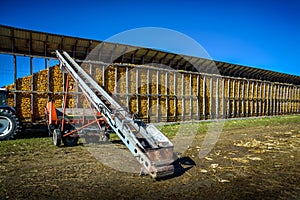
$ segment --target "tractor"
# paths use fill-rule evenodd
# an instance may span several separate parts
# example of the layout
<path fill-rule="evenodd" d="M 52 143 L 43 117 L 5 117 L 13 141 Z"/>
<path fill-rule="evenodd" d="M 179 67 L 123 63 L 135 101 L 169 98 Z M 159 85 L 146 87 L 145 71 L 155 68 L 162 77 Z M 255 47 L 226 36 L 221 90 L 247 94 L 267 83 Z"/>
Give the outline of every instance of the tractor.
<path fill-rule="evenodd" d="M 17 117 L 16 116 L 16 110 L 12 107 L 8 105 L 8 90 L 4 88 L 0 88 L 0 140 L 5 140 L 14 138 L 16 136 L 20 129 L 19 121 Z"/>

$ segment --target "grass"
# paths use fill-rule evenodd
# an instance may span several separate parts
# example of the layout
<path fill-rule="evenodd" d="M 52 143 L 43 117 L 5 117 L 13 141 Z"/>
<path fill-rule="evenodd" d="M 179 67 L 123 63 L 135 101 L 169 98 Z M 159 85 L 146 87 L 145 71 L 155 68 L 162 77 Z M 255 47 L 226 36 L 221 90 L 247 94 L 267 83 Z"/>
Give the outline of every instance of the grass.
<path fill-rule="evenodd" d="M 275 126 L 283 124 L 291 123 L 295 123 L 299 122 L 300 124 L 300 115 L 291 115 L 287 116 L 276 116 L 272 117 L 254 118 L 249 118 L 241 120 L 242 119 L 234 120 L 229 120 L 225 122 L 224 127 L 225 130 L 235 128 L 251 127 L 262 126 L 270 126 L 274 125 Z"/>
<path fill-rule="evenodd" d="M 276 126 L 291 123 L 300 123 L 300 115 L 292 115 L 288 116 L 278 116 L 274 117 L 254 118 L 249 118 L 241 120 L 242 119 L 232 120 L 225 120 L 224 124 L 223 129 L 229 131 L 232 129 L 240 129 L 250 127 L 259 127 Z M 37 148 L 55 148 L 52 142 L 50 137 L 46 137 L 42 138 L 33 138 L 10 140 L 0 141 L 0 148 L 2 152 L 11 152 L 26 151 Z M 184 135 L 188 135 L 192 133 L 199 134 L 205 134 L 210 126 L 216 122 L 198 122 L 196 123 L 180 123 L 160 125 L 156 127 L 163 133 L 171 139 L 179 133 Z M 114 139 L 118 139 L 117 135 L 112 133 L 111 138 Z"/>
<path fill-rule="evenodd" d="M 223 125 L 223 130 L 227 130 L 239 128 L 256 127 L 276 126 L 284 124 L 293 123 L 300 123 L 300 115 L 291 115 L 289 116 L 277 116 L 273 117 L 255 118 L 240 119 L 232 120 L 225 120 Z M 178 123 L 169 125 L 167 124 L 158 126 L 162 133 L 171 138 L 175 136 L 178 132 L 179 131 L 186 131 L 187 134 L 191 131 L 197 130 L 197 134 L 203 134 L 207 132 L 209 126 L 213 126 L 214 122 L 210 122 L 202 121 L 204 122 L 192 123 L 181 123 L 183 124 Z"/>

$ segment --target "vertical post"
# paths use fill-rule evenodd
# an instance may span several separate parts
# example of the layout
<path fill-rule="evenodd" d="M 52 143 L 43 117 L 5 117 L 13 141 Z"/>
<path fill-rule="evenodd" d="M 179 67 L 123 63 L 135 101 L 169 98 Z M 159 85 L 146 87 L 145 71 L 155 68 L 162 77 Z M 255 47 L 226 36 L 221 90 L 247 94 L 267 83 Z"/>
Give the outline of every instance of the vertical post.
<path fill-rule="evenodd" d="M 286 93 L 286 97 L 285 102 L 286 100 L 286 113 L 289 113 L 289 108 L 288 110 L 289 106 L 290 102 L 289 104 L 290 101 L 289 98 L 290 100 L 289 96 L 290 92 L 290 87 L 288 86 L 286 86 L 286 91 L 287 89 Z"/>
<path fill-rule="evenodd" d="M 297 101 L 296 96 L 296 88 L 297 87 L 293 86 L 292 95 L 292 103 L 293 101 L 292 106 L 292 113 L 295 113 L 296 112 L 295 107 L 296 109 L 296 99 Z"/>
<path fill-rule="evenodd" d="M 262 107 L 262 97 L 263 99 L 262 92 L 262 87 L 263 85 L 261 81 L 260 84 L 260 94 L 259 107 L 259 115 L 262 116 L 263 115 L 262 112 L 263 114 L 262 110 L 263 112 Z"/>
<path fill-rule="evenodd" d="M 300 87 L 295 88 L 296 90 L 296 95 L 295 93 L 296 101 L 296 111 L 297 113 L 300 112 Z"/>
<path fill-rule="evenodd" d="M 126 86 L 125 84 L 126 96 L 126 107 L 129 108 L 129 93 L 132 91 L 129 91 L 129 87 L 130 89 L 129 84 L 129 70 L 127 66 L 126 65 L 125 80 L 126 84 L 125 82 Z"/>
<path fill-rule="evenodd" d="M 242 84 L 242 116 L 245 117 L 245 94 L 244 96 L 245 90 L 245 82 L 243 79 Z"/>
<path fill-rule="evenodd" d="M 247 79 L 247 88 L 246 89 L 247 99 L 246 103 L 247 102 L 246 104 L 247 110 L 246 116 L 249 117 L 250 112 L 250 108 L 249 93 L 250 87 L 250 83 Z"/>
<path fill-rule="evenodd" d="M 190 77 L 190 118 L 192 121 L 193 117 L 193 100 L 192 95 L 193 97 L 193 93 L 192 90 L 193 92 L 192 81 L 192 75 L 191 73 L 189 79 Z"/>
<path fill-rule="evenodd" d="M 252 99 L 251 100 L 251 116 L 255 115 L 254 114 L 254 81 L 252 81 L 252 86 L 251 90 L 252 88 L 251 95 Z"/>
<path fill-rule="evenodd" d="M 225 91 L 225 80 L 223 76 L 222 81 L 222 118 L 225 118 L 226 116 L 226 106 Z"/>
<path fill-rule="evenodd" d="M 266 82 L 264 82 L 263 98 L 263 103 L 262 108 L 264 117 L 266 114 L 266 105 L 267 103 L 266 98 L 267 100 L 266 95 L 267 97 L 266 90 Z"/>
<path fill-rule="evenodd" d="M 34 57 L 30 56 L 30 67 L 31 83 L 31 92 L 30 97 L 31 101 L 30 104 L 31 102 L 30 108 L 31 106 L 31 122 L 34 122 L 34 97 L 33 90 L 34 92 L 34 81 L 33 66 L 33 58 Z"/>
<path fill-rule="evenodd" d="M 156 82 L 157 88 L 156 86 L 157 92 L 156 90 L 157 100 L 157 111 L 156 115 L 157 117 L 157 121 L 158 123 L 161 119 L 160 118 L 160 99 L 159 92 L 160 94 L 159 89 L 159 84 L 160 86 L 159 81 L 159 71 L 157 70 Z"/>
<path fill-rule="evenodd" d="M 269 83 L 269 92 L 270 90 L 269 95 L 269 115 L 273 115 L 273 111 L 274 109 L 273 106 L 274 108 L 273 99 L 273 90 L 274 92 L 273 87 L 274 89 L 273 83 Z"/>
<path fill-rule="evenodd" d="M 177 121 L 177 103 L 178 99 L 177 92 L 177 86 L 176 88 L 177 84 L 177 72 L 174 72 L 174 78 L 173 76 L 174 80 L 174 121 Z"/>
<path fill-rule="evenodd" d="M 115 94 L 118 98 L 119 97 L 118 82 L 118 68 L 119 67 L 115 66 L 115 89 L 114 87 Z"/>
<path fill-rule="evenodd" d="M 14 71 L 14 89 L 16 92 L 17 88 L 17 64 L 16 55 L 13 55 Z M 14 106 L 16 109 L 17 105 L 17 94 L 18 93 L 14 92 Z"/>
<path fill-rule="evenodd" d="M 273 90 L 274 90 L 273 95 L 273 115 L 277 115 L 278 114 L 277 111 L 277 85 L 274 85 Z"/>
<path fill-rule="evenodd" d="M 197 74 L 197 120 L 200 120 L 200 104 L 199 106 L 200 102 L 200 76 L 201 75 Z"/>
<path fill-rule="evenodd" d="M 216 78 L 216 112 L 215 110 L 216 114 L 216 117 L 218 120 L 219 116 L 219 78 Z"/>
<path fill-rule="evenodd" d="M 297 106 L 297 113 L 300 112 L 300 87 L 298 87 L 297 90 L 297 103 L 298 101 Z"/>
<path fill-rule="evenodd" d="M 186 112 L 185 105 L 185 84 L 184 73 L 181 74 L 182 78 L 182 84 L 181 82 L 182 86 L 182 95 L 181 93 L 182 97 L 182 119 L 180 120 L 184 121 L 185 119 L 185 110 Z"/>
<path fill-rule="evenodd" d="M 209 105 L 210 112 L 209 110 L 210 114 L 210 119 L 214 119 L 215 115 L 214 117 L 215 112 L 214 114 L 213 104 L 214 100 L 213 102 L 214 98 L 213 93 L 213 79 L 214 78 L 210 77 L 210 85 L 209 83 L 210 91 L 209 89 L 210 93 L 210 107 Z"/>
<path fill-rule="evenodd" d="M 206 118 L 206 76 L 204 76 L 203 79 L 203 114 L 205 120 Z"/>
<path fill-rule="evenodd" d="M 279 95 L 278 93 L 279 97 L 278 105 L 279 109 L 278 107 L 279 113 L 280 114 L 282 114 L 282 98 L 283 88 L 281 84 L 279 87 Z"/>
<path fill-rule="evenodd" d="M 240 92 L 240 87 L 241 81 L 237 81 L 238 87 L 237 94 L 238 92 L 237 96 L 238 96 L 236 107 L 237 113 L 237 117 L 240 117 L 240 112 L 241 114 L 240 110 L 241 105 L 240 107 L 241 100 L 240 97 L 241 99 Z"/>
<path fill-rule="evenodd" d="M 294 91 L 294 86 L 291 86 L 290 90 L 289 105 L 289 112 L 290 114 L 294 112 L 294 96 L 295 98 Z"/>
<path fill-rule="evenodd" d="M 48 85 L 47 90 L 47 97 L 48 99 L 47 100 L 49 103 L 50 99 L 50 91 L 51 89 L 50 84 L 51 76 L 50 78 L 51 74 L 50 71 L 51 73 L 50 63 L 50 59 L 48 59 L 48 63 L 47 74 L 47 87 Z"/>
<path fill-rule="evenodd" d="M 256 83 L 256 99 L 255 103 L 256 101 L 255 112 L 257 117 L 259 113 L 257 112 L 259 112 L 258 109 L 259 105 L 258 107 L 258 97 L 259 99 L 258 94 L 258 84 L 259 84 L 257 80 Z"/>
<path fill-rule="evenodd" d="M 151 116 L 150 109 L 151 105 L 150 104 L 150 86 L 151 88 L 150 81 L 150 71 L 151 70 L 147 69 L 147 108 L 148 106 L 147 111 L 147 118 L 149 123 L 151 120 L 150 114 Z M 126 67 L 126 70 L 128 70 L 128 67 Z M 128 76 L 127 74 L 126 76 Z"/>
<path fill-rule="evenodd" d="M 233 114 L 233 117 L 236 117 L 236 94 L 234 93 L 236 93 L 235 89 L 236 85 L 236 81 L 234 78 L 233 83 L 233 89 L 232 93 L 233 97 L 232 100 L 233 98 L 233 106 L 232 110 Z"/>
<path fill-rule="evenodd" d="M 140 110 L 139 107 L 139 83 L 140 85 L 139 80 L 139 71 L 137 67 L 136 69 L 136 89 L 135 93 L 136 97 L 136 104 L 137 112 L 138 114 Z"/>
<path fill-rule="evenodd" d="M 106 84 L 105 83 L 105 66 L 103 63 L 102 68 L 102 85 L 105 89 Z M 100 55 L 99 56 L 100 58 Z"/>
<path fill-rule="evenodd" d="M 44 58 L 44 69 L 45 69 L 49 68 L 47 66 L 47 58 Z"/>
<path fill-rule="evenodd" d="M 281 88 L 282 86 L 281 99 L 281 114 L 284 114 L 285 112 L 285 97 L 286 87 L 282 85 Z"/>
<path fill-rule="evenodd" d="M 168 74 L 169 74 L 166 70 L 165 75 L 165 92 L 166 98 L 165 96 L 166 104 L 166 113 L 165 115 L 167 123 L 169 120 L 168 121 L 169 106 L 169 83 L 168 85 L 169 80 Z"/>
<path fill-rule="evenodd" d="M 231 116 L 231 111 L 230 96 L 230 79 L 228 79 L 227 82 L 228 83 L 227 88 L 228 92 L 227 93 L 227 118 L 230 118 Z"/>

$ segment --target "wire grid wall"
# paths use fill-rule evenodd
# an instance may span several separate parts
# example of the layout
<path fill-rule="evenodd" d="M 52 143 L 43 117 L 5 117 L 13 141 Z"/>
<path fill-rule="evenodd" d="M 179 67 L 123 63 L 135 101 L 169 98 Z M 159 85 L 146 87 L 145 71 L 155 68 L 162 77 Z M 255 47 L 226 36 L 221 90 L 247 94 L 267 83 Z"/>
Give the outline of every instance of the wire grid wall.
<path fill-rule="evenodd" d="M 169 122 L 229 118 L 278 115 L 300 113 L 300 86 L 289 84 L 276 83 L 265 81 L 222 76 L 184 71 L 162 69 L 149 66 L 140 66 L 120 64 L 109 65 L 89 62 L 91 63 L 81 63 L 81 66 L 109 93 L 123 106 L 147 122 Z M 62 73 L 58 65 L 56 65 L 16 80 L 15 84 L 6 87 L 11 91 L 9 101 L 11 105 L 16 107 L 19 114 L 19 118 L 24 121 L 33 122 L 44 119 L 44 109 L 48 101 L 54 101 L 58 108 L 63 106 L 63 95 L 66 88 L 65 83 L 68 75 Z M 88 103 L 83 96 L 75 81 L 69 76 L 70 87 L 67 103 L 67 107 L 72 108 L 77 108 L 88 107 Z"/>

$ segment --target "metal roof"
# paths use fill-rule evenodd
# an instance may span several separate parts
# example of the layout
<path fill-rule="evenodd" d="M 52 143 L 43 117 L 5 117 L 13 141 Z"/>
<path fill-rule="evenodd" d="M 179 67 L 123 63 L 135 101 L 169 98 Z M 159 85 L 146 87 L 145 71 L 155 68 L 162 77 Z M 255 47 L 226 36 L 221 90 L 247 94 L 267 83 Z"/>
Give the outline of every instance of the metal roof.
<path fill-rule="evenodd" d="M 10 54 L 31 56 L 52 57 L 56 57 L 52 52 L 55 50 L 65 50 L 74 58 L 81 60 L 93 60 L 102 61 L 108 63 L 121 63 L 144 64 L 155 63 L 161 66 L 166 65 L 175 69 L 193 71 L 197 71 L 205 73 L 218 74 L 228 76 L 252 79 L 257 79 L 262 80 L 300 85 L 300 76 L 287 74 L 261 69 L 234 64 L 219 61 L 215 61 L 197 57 L 176 54 L 153 49 L 128 45 L 114 43 L 110 43 L 97 40 L 79 38 L 42 32 L 35 31 L 0 25 L 0 53 L 5 54 Z"/>

